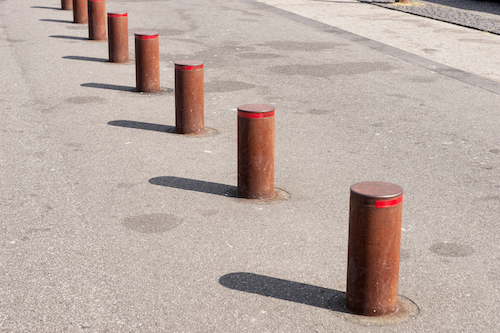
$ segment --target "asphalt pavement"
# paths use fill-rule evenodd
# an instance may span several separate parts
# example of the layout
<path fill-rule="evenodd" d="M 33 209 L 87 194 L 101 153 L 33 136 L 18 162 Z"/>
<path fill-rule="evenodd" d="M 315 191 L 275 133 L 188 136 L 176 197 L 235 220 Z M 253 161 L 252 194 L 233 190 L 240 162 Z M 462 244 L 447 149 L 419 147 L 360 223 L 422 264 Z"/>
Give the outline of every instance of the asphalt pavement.
<path fill-rule="evenodd" d="M 497 332 L 500 297 L 500 237 L 498 226 L 500 211 L 500 82 L 499 35 L 353 0 L 334 1 L 282 0 L 167 0 L 161 1 L 107 0 L 107 11 L 128 11 L 130 64 L 109 64 L 107 42 L 89 41 L 87 25 L 72 24 L 72 11 L 62 11 L 58 0 L 0 0 L 0 222 L 0 332 Z M 399 295 L 410 310 L 407 317 L 370 319 L 348 313 L 344 308 L 350 185 L 365 181 L 386 181 L 404 188 Z M 237 182 L 237 106 L 250 103 L 266 103 L 276 107 L 275 187 L 289 194 L 284 200 L 262 203 L 233 197 Z M 208 135 L 192 137 L 175 134 L 174 64 L 175 60 L 201 60 L 205 62 L 205 125 L 214 130 Z M 159 31 L 160 47 L 161 94 L 135 93 L 134 31 Z"/>

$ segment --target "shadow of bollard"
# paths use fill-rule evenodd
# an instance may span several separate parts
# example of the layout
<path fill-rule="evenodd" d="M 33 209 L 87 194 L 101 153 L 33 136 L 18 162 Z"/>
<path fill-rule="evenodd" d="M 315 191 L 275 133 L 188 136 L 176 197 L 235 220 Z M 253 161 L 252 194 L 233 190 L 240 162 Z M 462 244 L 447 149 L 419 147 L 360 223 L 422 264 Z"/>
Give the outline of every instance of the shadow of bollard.
<path fill-rule="evenodd" d="M 236 186 L 233 186 L 224 184 L 205 181 L 191 179 L 171 176 L 163 176 L 161 177 L 156 177 L 149 180 L 149 183 L 156 185 L 186 190 L 212 194 L 229 197 L 236 197 Z"/>
<path fill-rule="evenodd" d="M 157 124 L 142 122 L 131 121 L 125 120 L 115 120 L 117 121 L 112 121 L 108 122 L 108 125 L 130 128 L 145 130 L 160 132 L 171 133 L 175 133 L 175 127 L 173 126 Z"/>
<path fill-rule="evenodd" d="M 320 287 L 302 283 L 275 278 L 251 273 L 239 272 L 224 275 L 219 279 L 219 283 L 223 286 L 232 289 L 293 302 L 312 306 L 327 309 L 338 312 L 346 313 L 348 312 L 343 305 L 345 302 L 345 293 L 337 290 Z"/>

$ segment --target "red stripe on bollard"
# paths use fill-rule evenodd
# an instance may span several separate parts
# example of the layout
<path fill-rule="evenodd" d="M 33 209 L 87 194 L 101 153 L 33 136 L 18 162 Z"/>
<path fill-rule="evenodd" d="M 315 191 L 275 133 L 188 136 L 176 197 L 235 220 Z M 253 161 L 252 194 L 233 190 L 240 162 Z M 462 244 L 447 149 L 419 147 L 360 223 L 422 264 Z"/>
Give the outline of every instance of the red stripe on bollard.
<path fill-rule="evenodd" d="M 188 66 L 180 65 L 176 64 L 175 67 L 175 69 L 188 70 L 188 71 L 197 69 L 201 69 L 204 68 L 204 65 L 194 66 Z"/>
<path fill-rule="evenodd" d="M 106 29 L 106 21 L 105 0 L 89 0 L 88 5 L 88 17 L 89 39 L 92 40 L 107 40 Z"/>
<path fill-rule="evenodd" d="M 108 18 L 112 18 L 127 17 L 128 15 L 128 13 L 124 13 L 120 14 L 116 13 L 108 13 Z"/>
<path fill-rule="evenodd" d="M 154 35 L 137 35 L 136 33 L 135 37 L 136 39 L 140 39 L 144 40 L 153 39 L 157 38 L 159 36 L 158 34 Z"/>
<path fill-rule="evenodd" d="M 125 63 L 129 62 L 129 49 L 128 26 L 128 12 L 108 12 L 108 45 L 109 61 L 115 63 Z"/>
<path fill-rule="evenodd" d="M 159 34 L 156 32 L 136 32 L 135 37 L 136 72 L 136 90 L 139 92 L 144 92 L 151 93 L 161 91 L 160 87 L 159 48 Z"/>
<path fill-rule="evenodd" d="M 351 186 L 349 221 L 348 257 L 346 308 L 356 314 L 368 316 L 380 316 L 394 314 L 398 309 L 398 287 L 399 261 L 401 237 L 402 199 L 403 192 L 402 188 L 394 184 L 379 182 L 363 182 Z"/>
<path fill-rule="evenodd" d="M 257 118 L 264 118 L 271 117 L 275 115 L 274 111 L 267 112 L 263 113 L 253 113 L 238 111 L 238 116 L 246 118 L 256 119 Z"/>
<path fill-rule="evenodd" d="M 86 24 L 88 21 L 88 4 L 87 0 L 73 0 L 73 11 L 74 23 L 82 24 Z"/>
<path fill-rule="evenodd" d="M 175 101 L 176 123 L 176 133 L 181 134 L 201 134 L 205 132 L 204 125 L 204 66 L 203 61 L 189 60 L 175 62 Z"/>
<path fill-rule="evenodd" d="M 238 182 L 237 195 L 241 198 L 266 200 L 275 198 L 274 179 L 274 130 L 275 122 L 273 106 L 264 104 L 246 104 L 238 107 Z"/>
<path fill-rule="evenodd" d="M 394 206 L 399 204 L 402 203 L 403 196 L 399 196 L 401 197 L 392 200 L 382 201 L 376 201 L 376 208 L 385 208 Z"/>

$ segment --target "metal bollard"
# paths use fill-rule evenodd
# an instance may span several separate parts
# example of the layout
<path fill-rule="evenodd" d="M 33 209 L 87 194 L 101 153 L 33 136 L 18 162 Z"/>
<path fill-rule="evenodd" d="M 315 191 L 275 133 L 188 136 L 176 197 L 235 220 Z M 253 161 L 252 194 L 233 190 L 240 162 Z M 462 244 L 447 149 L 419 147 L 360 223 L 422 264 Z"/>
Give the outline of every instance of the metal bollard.
<path fill-rule="evenodd" d="M 136 72 L 136 87 L 138 92 L 156 92 L 160 91 L 160 80 L 159 57 L 159 36 L 158 32 L 150 32 L 136 32 L 135 37 Z"/>
<path fill-rule="evenodd" d="M 238 197 L 250 199 L 271 199 L 275 197 L 274 180 L 274 143 L 275 109 L 272 105 L 258 104 L 246 104 L 238 107 L 238 182 L 237 193 Z"/>
<path fill-rule="evenodd" d="M 88 21 L 88 4 L 87 0 L 73 0 L 73 11 L 74 23 L 82 24 L 86 24 Z"/>
<path fill-rule="evenodd" d="M 108 22 L 108 45 L 109 61 L 115 63 L 125 63 L 129 62 L 129 50 L 128 27 L 128 12 L 107 12 Z"/>
<path fill-rule="evenodd" d="M 356 314 L 368 316 L 380 316 L 392 314 L 398 310 L 398 282 L 400 249 L 403 189 L 397 185 L 381 182 L 362 182 L 351 186 L 349 221 L 348 257 L 346 308 Z"/>
<path fill-rule="evenodd" d="M 61 9 L 64 10 L 72 10 L 73 8 L 73 0 L 61 0 Z"/>
<path fill-rule="evenodd" d="M 175 97 L 176 133 L 181 134 L 195 134 L 204 132 L 204 63 L 201 61 L 190 61 L 188 60 L 175 62 Z"/>
<path fill-rule="evenodd" d="M 89 40 L 106 40 L 106 21 L 105 0 L 88 0 L 88 16 Z"/>

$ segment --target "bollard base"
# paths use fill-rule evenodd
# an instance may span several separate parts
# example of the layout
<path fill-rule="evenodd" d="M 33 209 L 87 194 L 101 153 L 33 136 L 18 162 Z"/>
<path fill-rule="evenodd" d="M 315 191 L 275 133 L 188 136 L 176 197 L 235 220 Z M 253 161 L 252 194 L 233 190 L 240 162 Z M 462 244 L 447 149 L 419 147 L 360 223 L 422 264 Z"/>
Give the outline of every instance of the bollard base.
<path fill-rule="evenodd" d="M 204 129 L 196 133 L 177 133 L 174 129 L 173 133 L 188 137 L 196 137 L 214 135 L 219 134 L 219 132 L 215 129 L 207 127 L 204 127 Z"/>
<path fill-rule="evenodd" d="M 399 295 L 398 298 L 398 308 L 396 312 L 390 315 L 376 316 L 365 316 L 352 313 L 346 309 L 346 295 L 345 293 L 332 298 L 329 302 L 329 309 L 336 309 L 341 308 L 346 311 L 340 313 L 346 321 L 366 326 L 384 326 L 400 324 L 416 318 L 420 312 L 418 305 L 406 297 Z"/>
<path fill-rule="evenodd" d="M 237 192 L 237 188 L 231 190 L 226 193 L 226 196 L 235 198 L 239 201 L 245 201 L 243 202 L 262 204 L 268 203 L 272 203 L 289 199 L 291 198 L 291 194 L 281 189 L 275 188 L 273 197 L 268 199 L 249 199 L 242 197 L 238 197 Z"/>
<path fill-rule="evenodd" d="M 164 95 L 169 94 L 174 92 L 174 90 L 170 88 L 160 88 L 160 90 L 158 91 L 148 92 L 142 91 L 138 91 L 135 87 L 132 91 L 141 95 L 151 96 L 152 95 Z"/>
<path fill-rule="evenodd" d="M 123 65 L 127 65 L 134 64 L 135 66 L 135 61 L 131 61 L 131 60 L 123 62 L 117 62 L 109 61 L 109 60 L 105 63 L 110 64 Z M 136 88 L 134 88 L 134 91 L 136 91 Z"/>

